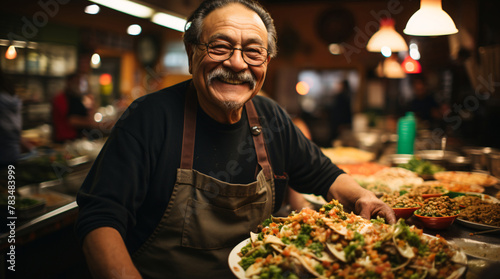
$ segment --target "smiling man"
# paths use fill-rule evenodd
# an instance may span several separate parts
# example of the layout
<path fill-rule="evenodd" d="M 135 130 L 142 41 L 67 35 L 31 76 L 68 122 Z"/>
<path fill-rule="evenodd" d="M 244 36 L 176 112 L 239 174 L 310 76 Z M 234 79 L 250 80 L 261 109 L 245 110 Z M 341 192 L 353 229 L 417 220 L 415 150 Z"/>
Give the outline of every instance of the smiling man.
<path fill-rule="evenodd" d="M 232 248 L 247 237 L 265 219 L 280 208 L 287 184 L 299 192 L 321 195 L 328 199 L 338 199 L 347 210 L 352 210 L 366 218 L 380 215 L 390 222 L 396 221 L 393 212 L 370 192 L 363 189 L 326 157 L 319 148 L 305 137 L 281 108 L 269 99 L 257 95 L 265 79 L 268 63 L 276 54 L 276 33 L 271 17 L 258 3 L 248 0 L 210 0 L 202 3 L 189 19 L 184 38 L 192 79 L 143 97 L 135 101 L 118 121 L 77 196 L 80 211 L 76 228 L 92 274 L 101 278 L 233 278 L 226 261 Z"/>

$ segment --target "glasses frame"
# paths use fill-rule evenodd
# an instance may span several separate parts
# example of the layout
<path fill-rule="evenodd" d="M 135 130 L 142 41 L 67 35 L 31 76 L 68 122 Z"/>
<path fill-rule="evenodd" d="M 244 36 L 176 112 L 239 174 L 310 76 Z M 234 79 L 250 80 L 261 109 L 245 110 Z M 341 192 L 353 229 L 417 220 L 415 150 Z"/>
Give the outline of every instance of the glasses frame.
<path fill-rule="evenodd" d="M 269 52 L 267 48 L 260 46 L 258 47 L 264 49 L 266 52 L 266 56 L 265 54 L 266 59 L 264 59 L 262 63 L 258 64 L 254 64 L 250 63 L 245 60 L 244 51 L 244 50 L 245 49 L 241 48 L 232 47 L 232 44 L 231 47 L 231 51 L 228 58 L 224 59 L 216 59 L 211 56 L 209 50 L 210 47 L 208 46 L 212 43 L 199 43 L 196 45 L 200 45 L 205 46 L 205 50 L 207 54 L 212 60 L 220 62 L 223 62 L 230 59 L 233 55 L 235 50 L 240 50 L 241 56 L 242 58 L 245 62 L 246 63 L 251 66 L 260 66 L 264 64 L 268 59 L 267 59 L 269 56 Z M 228 45 L 230 45 L 229 42 Z"/>

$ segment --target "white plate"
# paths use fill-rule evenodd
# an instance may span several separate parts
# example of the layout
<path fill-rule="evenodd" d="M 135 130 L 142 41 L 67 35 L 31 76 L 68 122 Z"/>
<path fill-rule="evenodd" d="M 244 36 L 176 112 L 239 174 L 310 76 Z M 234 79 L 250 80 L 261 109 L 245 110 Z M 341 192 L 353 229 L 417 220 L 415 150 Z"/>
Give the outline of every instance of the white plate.
<path fill-rule="evenodd" d="M 322 196 L 318 196 L 313 194 L 302 194 L 302 195 L 306 200 L 312 204 L 320 207 L 327 203 L 327 202 Z"/>
<path fill-rule="evenodd" d="M 460 224 L 473 229 L 482 230 L 500 229 L 500 227 L 496 226 L 489 225 L 473 222 L 466 220 L 457 217 L 456 222 Z M 466 195 L 471 195 L 480 196 L 483 201 L 486 201 L 492 203 L 500 203 L 500 200 L 499 200 L 492 196 L 485 194 L 478 193 L 472 192 L 463 193 Z"/>
<path fill-rule="evenodd" d="M 239 279 L 250 279 L 245 276 L 245 270 L 238 264 L 241 260 L 241 258 L 238 254 L 244 246 L 251 242 L 250 238 L 247 238 L 234 247 L 231 251 L 229 255 L 228 260 L 229 267 L 235 276 Z M 461 262 L 465 267 L 467 264 L 467 257 L 462 248 L 457 247 L 459 252 L 461 256 L 460 257 Z M 456 276 L 451 278 L 461 278 L 466 269 L 462 269 Z M 431 238 L 437 238 L 433 235 L 423 234 Z"/>
<path fill-rule="evenodd" d="M 455 221 L 460 224 L 473 229 L 482 230 L 500 229 L 500 227 L 496 226 L 494 226 L 478 223 L 473 222 L 458 218 Z"/>
<path fill-rule="evenodd" d="M 228 260 L 229 267 L 235 276 L 239 279 L 248 279 L 245 275 L 245 270 L 238 264 L 241 260 L 241 258 L 238 254 L 244 246 L 246 246 L 249 242 L 250 244 L 250 238 L 247 238 L 234 247 L 231 251 L 229 255 Z"/>

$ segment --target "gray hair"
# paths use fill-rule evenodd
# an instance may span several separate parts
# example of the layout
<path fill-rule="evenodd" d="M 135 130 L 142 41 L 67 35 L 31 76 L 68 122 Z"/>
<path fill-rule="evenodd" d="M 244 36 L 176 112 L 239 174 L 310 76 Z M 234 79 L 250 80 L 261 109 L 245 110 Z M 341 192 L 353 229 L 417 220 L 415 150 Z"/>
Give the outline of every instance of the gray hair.
<path fill-rule="evenodd" d="M 200 43 L 200 39 L 203 27 L 203 21 L 208 14 L 217 9 L 233 3 L 239 3 L 258 14 L 266 27 L 268 35 L 268 53 L 272 59 L 277 53 L 277 35 L 273 20 L 270 15 L 258 2 L 251 0 L 206 0 L 200 4 L 200 5 L 189 17 L 185 26 L 185 32 L 183 38 L 185 45 L 195 45 Z"/>

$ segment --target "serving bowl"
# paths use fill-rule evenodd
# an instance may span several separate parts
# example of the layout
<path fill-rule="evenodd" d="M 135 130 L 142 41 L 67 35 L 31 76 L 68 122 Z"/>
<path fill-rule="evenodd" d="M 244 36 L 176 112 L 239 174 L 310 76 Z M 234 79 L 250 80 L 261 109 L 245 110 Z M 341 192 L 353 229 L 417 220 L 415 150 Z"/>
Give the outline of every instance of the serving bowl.
<path fill-rule="evenodd" d="M 410 208 L 392 208 L 396 216 L 396 219 L 401 219 L 399 218 L 407 219 L 411 217 L 416 210 L 420 208 L 421 207 L 412 207 Z"/>
<path fill-rule="evenodd" d="M 437 230 L 445 229 L 452 225 L 458 215 L 449 216 L 441 217 L 435 217 L 423 216 L 419 215 L 416 213 L 413 214 L 422 222 L 424 227 Z"/>
<path fill-rule="evenodd" d="M 423 199 L 427 199 L 429 198 L 442 196 L 445 193 L 435 193 L 431 194 L 423 194 L 421 195 Z"/>

